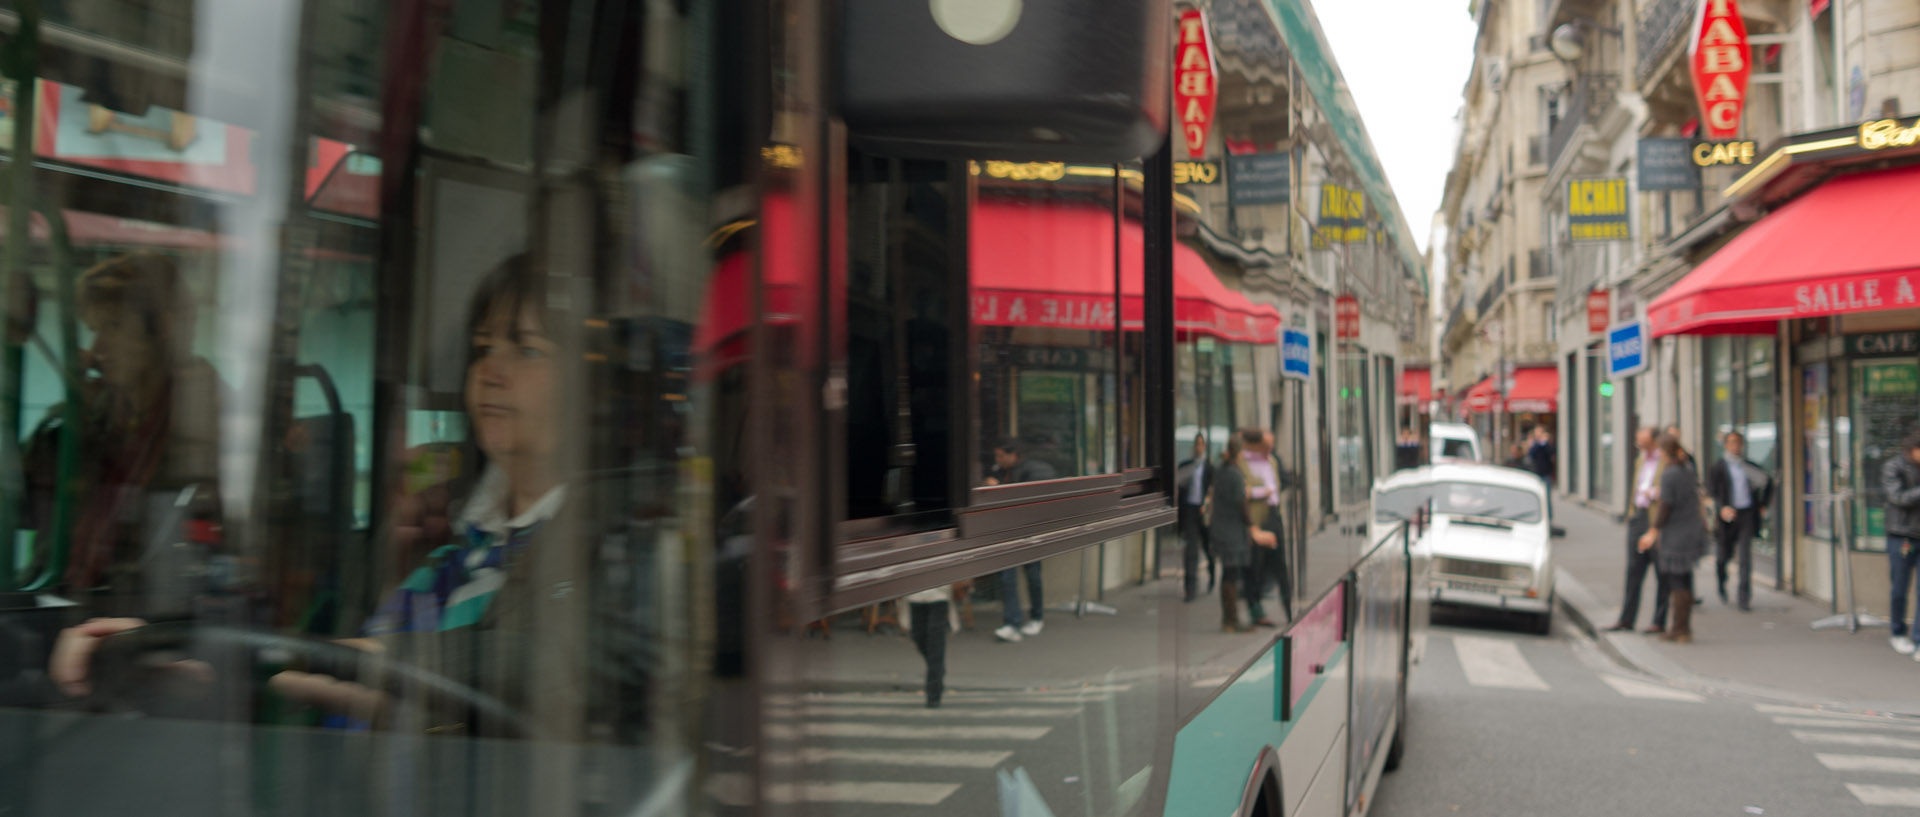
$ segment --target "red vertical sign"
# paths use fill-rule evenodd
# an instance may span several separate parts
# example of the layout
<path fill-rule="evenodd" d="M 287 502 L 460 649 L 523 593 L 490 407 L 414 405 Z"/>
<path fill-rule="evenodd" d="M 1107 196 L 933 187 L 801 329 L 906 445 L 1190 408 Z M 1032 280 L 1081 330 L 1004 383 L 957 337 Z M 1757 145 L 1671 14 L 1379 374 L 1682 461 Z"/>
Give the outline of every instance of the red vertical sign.
<path fill-rule="evenodd" d="M 1604 334 L 1611 322 L 1611 307 L 1610 290 L 1596 290 L 1590 292 L 1587 297 L 1587 316 L 1590 334 L 1595 335 Z"/>
<path fill-rule="evenodd" d="M 1357 297 L 1349 294 L 1340 296 L 1335 300 L 1335 334 L 1337 339 L 1357 339 L 1360 335 L 1360 306 Z"/>
<path fill-rule="evenodd" d="M 1690 44 L 1691 73 L 1696 96 L 1702 112 L 1702 125 L 1709 140 L 1733 139 L 1738 136 L 1751 69 L 1750 50 L 1747 34 L 1736 0 L 1702 0 L 1699 17 Z"/>
<path fill-rule="evenodd" d="M 1175 54 L 1175 75 L 1174 102 L 1188 159 L 1200 159 L 1204 157 L 1207 139 L 1214 116 L 1216 100 L 1217 80 L 1205 18 L 1199 9 L 1191 9 L 1181 13 L 1178 22 L 1178 42 Z"/>

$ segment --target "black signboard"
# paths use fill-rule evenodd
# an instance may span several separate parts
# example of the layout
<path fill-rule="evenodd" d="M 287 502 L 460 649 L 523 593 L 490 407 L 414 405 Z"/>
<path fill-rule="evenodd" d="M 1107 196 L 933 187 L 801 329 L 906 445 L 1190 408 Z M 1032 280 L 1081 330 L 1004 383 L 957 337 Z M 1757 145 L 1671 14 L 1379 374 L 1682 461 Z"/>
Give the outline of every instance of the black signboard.
<path fill-rule="evenodd" d="M 1638 141 L 1637 163 L 1638 175 L 1638 189 L 1643 192 L 1670 191 L 1688 191 L 1699 189 L 1701 184 L 1699 168 L 1690 155 L 1693 141 L 1685 138 L 1643 138 Z"/>
<path fill-rule="evenodd" d="M 1910 331 L 1895 331 L 1878 333 L 1846 335 L 1847 349 L 1851 355 L 1859 357 L 1911 357 L 1920 356 L 1920 332 Z"/>
<path fill-rule="evenodd" d="M 1271 153 L 1228 156 L 1229 203 L 1237 206 L 1283 204 L 1290 200 L 1291 157 L 1289 153 Z"/>

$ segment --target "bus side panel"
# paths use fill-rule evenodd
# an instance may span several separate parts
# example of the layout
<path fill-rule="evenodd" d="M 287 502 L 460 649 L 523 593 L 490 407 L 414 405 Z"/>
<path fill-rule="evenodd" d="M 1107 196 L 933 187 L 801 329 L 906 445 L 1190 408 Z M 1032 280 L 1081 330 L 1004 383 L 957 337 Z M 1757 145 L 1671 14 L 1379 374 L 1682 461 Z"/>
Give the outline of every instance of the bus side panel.
<path fill-rule="evenodd" d="M 1187 817 L 1191 815 L 1232 815 L 1238 810 L 1245 785 L 1264 747 L 1278 744 L 1285 736 L 1284 726 L 1273 717 L 1281 642 L 1276 642 L 1176 734 L 1166 809 L 1166 817 Z"/>
<path fill-rule="evenodd" d="M 1282 797 L 1286 804 L 1285 815 L 1340 815 L 1346 780 L 1346 753 L 1351 651 L 1346 644 L 1336 651 L 1327 668 L 1302 697 L 1279 751 Z M 1331 809 L 1314 808 L 1314 798 L 1324 797 L 1326 792 L 1331 792 Z"/>

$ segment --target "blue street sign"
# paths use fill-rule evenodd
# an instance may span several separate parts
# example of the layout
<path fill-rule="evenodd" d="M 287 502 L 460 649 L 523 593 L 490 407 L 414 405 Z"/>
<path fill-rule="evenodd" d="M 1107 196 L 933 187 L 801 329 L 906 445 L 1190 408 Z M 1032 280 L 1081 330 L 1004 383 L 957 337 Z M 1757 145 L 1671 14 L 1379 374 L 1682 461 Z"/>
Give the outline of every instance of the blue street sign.
<path fill-rule="evenodd" d="M 1307 332 L 1289 329 L 1282 332 L 1283 376 L 1304 380 L 1310 378 L 1312 356 L 1311 337 Z"/>
<path fill-rule="evenodd" d="M 1648 368 L 1647 337 L 1644 322 L 1637 321 L 1612 327 L 1607 331 L 1608 363 L 1609 378 L 1617 378 L 1637 374 Z"/>

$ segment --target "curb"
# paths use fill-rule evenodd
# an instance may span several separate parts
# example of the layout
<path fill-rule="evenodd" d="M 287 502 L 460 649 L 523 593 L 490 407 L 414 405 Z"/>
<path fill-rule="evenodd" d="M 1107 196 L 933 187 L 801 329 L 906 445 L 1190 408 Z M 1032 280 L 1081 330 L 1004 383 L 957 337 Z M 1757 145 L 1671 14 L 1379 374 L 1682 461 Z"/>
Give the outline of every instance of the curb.
<path fill-rule="evenodd" d="M 1627 669 L 1683 689 L 1723 698 L 1729 697 L 1845 714 L 1920 720 L 1920 706 L 1910 702 L 1879 705 L 1826 699 L 1790 691 L 1700 675 L 1662 654 L 1652 644 L 1635 634 L 1602 632 L 1595 622 L 1604 619 L 1607 610 L 1578 579 L 1562 568 L 1555 568 L 1556 600 L 1576 626 L 1610 658 Z"/>

